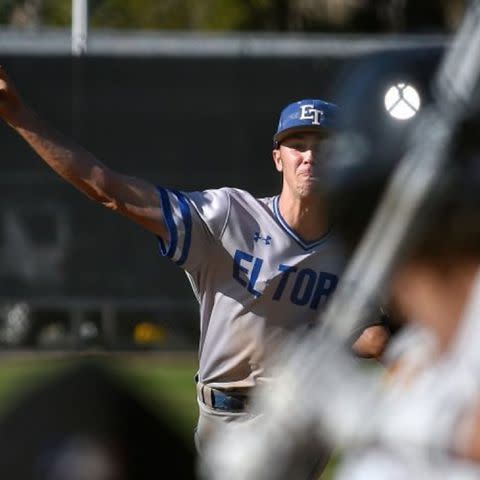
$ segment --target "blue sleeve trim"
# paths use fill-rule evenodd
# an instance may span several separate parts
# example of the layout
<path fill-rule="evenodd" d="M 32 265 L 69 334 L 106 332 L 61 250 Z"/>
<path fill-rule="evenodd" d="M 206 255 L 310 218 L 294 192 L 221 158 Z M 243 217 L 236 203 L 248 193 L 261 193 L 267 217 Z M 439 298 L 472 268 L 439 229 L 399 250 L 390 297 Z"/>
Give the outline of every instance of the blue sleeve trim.
<path fill-rule="evenodd" d="M 192 219 L 189 205 L 184 195 L 177 191 L 172 192 L 177 196 L 184 223 L 185 231 L 185 236 L 181 256 L 177 262 L 176 260 L 176 264 L 180 266 L 184 263 L 188 255 L 190 248 L 191 244 L 192 224 Z"/>
<path fill-rule="evenodd" d="M 158 237 L 159 241 L 161 255 L 172 258 L 175 252 L 177 245 L 177 239 L 178 239 L 176 226 L 173 218 L 172 211 L 170 203 L 168 196 L 167 190 L 161 187 L 157 187 L 160 197 L 163 214 L 165 222 L 170 234 L 170 245 L 168 251 L 167 249 L 165 243 L 161 237 Z"/>

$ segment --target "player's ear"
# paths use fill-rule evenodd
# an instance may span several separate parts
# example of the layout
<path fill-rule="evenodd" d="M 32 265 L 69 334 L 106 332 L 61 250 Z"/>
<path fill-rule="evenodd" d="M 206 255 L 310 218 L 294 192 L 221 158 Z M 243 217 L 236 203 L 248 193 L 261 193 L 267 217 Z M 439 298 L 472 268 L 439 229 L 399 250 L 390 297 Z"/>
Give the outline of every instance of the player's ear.
<path fill-rule="evenodd" d="M 282 172 L 283 170 L 283 166 L 281 160 L 280 150 L 279 148 L 277 149 L 273 149 L 272 154 L 273 160 L 275 164 L 277 171 Z"/>

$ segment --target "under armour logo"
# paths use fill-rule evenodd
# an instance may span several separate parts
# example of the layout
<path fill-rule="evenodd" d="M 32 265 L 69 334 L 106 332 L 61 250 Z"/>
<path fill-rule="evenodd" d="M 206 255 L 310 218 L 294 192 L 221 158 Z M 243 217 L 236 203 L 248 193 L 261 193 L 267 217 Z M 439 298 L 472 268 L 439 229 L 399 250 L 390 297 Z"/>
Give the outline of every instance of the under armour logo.
<path fill-rule="evenodd" d="M 320 123 L 324 116 L 324 111 L 320 110 L 314 108 L 314 105 L 310 104 L 306 104 L 308 105 L 303 105 L 299 108 L 301 108 L 301 114 L 300 119 L 303 120 L 312 120 L 312 125 L 320 125 Z"/>
<path fill-rule="evenodd" d="M 267 245 L 270 245 L 272 240 L 272 237 L 269 235 L 266 237 L 261 236 L 260 232 L 255 232 L 254 237 L 254 241 L 257 242 L 260 240 L 264 242 L 266 246 Z"/>

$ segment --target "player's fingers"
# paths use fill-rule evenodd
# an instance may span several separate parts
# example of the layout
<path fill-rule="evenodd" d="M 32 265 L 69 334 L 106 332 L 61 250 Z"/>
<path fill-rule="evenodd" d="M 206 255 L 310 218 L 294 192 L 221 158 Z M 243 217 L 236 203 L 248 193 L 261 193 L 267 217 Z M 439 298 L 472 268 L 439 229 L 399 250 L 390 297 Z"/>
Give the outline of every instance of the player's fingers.
<path fill-rule="evenodd" d="M 19 116 L 24 109 L 24 106 L 20 96 L 13 83 L 9 78 L 4 68 L 0 64 L 0 120 L 4 121 L 13 126 L 20 117 Z"/>
<path fill-rule="evenodd" d="M 8 76 L 4 68 L 0 64 L 0 107 L 2 107 L 2 114 L 7 113 L 6 110 L 10 111 L 18 106 L 20 100 L 17 92 L 14 86 Z"/>
<path fill-rule="evenodd" d="M 7 88 L 8 87 L 7 82 L 6 75 L 4 70 L 2 66 L 0 64 L 0 99 L 6 94 Z"/>
<path fill-rule="evenodd" d="M 0 88 L 5 89 L 7 89 L 10 83 L 10 90 L 11 88 L 11 83 L 12 83 L 4 67 L 0 64 Z"/>

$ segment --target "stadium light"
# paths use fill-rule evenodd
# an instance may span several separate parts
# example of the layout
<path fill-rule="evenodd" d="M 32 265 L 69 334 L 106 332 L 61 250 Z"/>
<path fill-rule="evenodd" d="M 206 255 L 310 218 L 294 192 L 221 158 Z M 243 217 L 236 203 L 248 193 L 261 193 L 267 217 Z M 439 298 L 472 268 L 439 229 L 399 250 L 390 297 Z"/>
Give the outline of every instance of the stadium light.
<path fill-rule="evenodd" d="M 389 114 L 389 115 L 398 120 L 408 120 L 415 116 L 419 110 L 421 105 L 421 101 L 419 93 L 411 84 L 403 83 L 398 83 L 391 86 L 387 89 L 384 99 L 385 108 Z"/>

